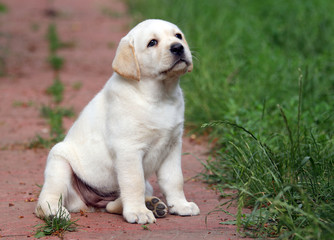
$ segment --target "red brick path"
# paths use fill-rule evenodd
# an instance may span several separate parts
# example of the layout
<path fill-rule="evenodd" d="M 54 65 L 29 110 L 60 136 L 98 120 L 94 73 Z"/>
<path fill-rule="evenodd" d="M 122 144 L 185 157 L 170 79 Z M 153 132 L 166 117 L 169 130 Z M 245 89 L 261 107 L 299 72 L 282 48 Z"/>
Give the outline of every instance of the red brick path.
<path fill-rule="evenodd" d="M 112 73 L 111 64 L 118 41 L 128 31 L 129 21 L 124 3 L 117 0 L 56 0 L 52 1 L 42 0 L 25 1 L 19 0 L 2 1 L 8 6 L 9 12 L 0 16 L 0 47 L 6 47 L 7 76 L 0 78 L 0 231 L 0 239 L 22 239 L 33 238 L 35 228 L 33 226 L 42 222 L 33 213 L 39 190 L 38 185 L 43 184 L 43 172 L 48 149 L 28 149 L 24 146 L 37 134 L 48 136 L 48 124 L 38 115 L 41 104 L 51 104 L 51 98 L 45 94 L 45 89 L 52 84 L 53 74 L 46 61 L 49 46 L 45 40 L 46 29 L 51 21 L 56 22 L 61 41 L 71 42 L 73 47 L 59 50 L 59 54 L 66 59 L 65 67 L 59 74 L 66 87 L 65 97 L 63 105 L 68 107 L 72 106 L 77 114 L 102 87 Z M 148 226 L 149 230 L 145 230 L 139 225 L 126 223 L 121 216 L 104 213 L 88 213 L 85 217 L 75 213 L 72 216 L 80 226 L 79 231 L 65 234 L 65 239 L 204 239 L 238 239 L 234 226 L 225 226 L 218 223 L 223 219 L 231 219 L 228 215 L 221 213 L 214 213 L 208 216 L 206 226 L 205 217 L 219 204 L 218 196 L 203 183 L 190 179 L 203 170 L 200 163 L 193 155 L 184 155 L 183 160 L 183 169 L 186 182 L 185 190 L 188 200 L 196 202 L 201 210 L 201 215 L 193 217 L 182 217 L 169 215 Z M 184 139 L 184 152 L 189 152 L 203 159 L 204 147 Z M 58 17 L 52 20 L 44 11 L 51 8 L 57 9 Z M 156 197 L 161 197 L 156 181 L 152 179 Z M 73 119 L 65 119 L 66 129 L 72 124 Z M 80 90 L 75 90 L 73 86 L 79 82 L 83 85 Z"/>

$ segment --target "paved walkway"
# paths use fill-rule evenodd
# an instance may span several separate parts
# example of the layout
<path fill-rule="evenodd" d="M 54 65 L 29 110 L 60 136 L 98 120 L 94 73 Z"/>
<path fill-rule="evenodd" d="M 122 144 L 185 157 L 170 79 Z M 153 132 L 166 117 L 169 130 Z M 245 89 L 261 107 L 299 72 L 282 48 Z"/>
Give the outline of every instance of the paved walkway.
<path fill-rule="evenodd" d="M 0 78 L 0 222 L 0 239 L 22 239 L 33 238 L 35 228 L 33 226 L 42 222 L 33 213 L 40 188 L 37 186 L 43 184 L 43 173 L 48 149 L 29 149 L 25 146 L 38 134 L 47 137 L 49 129 L 45 120 L 39 116 L 39 110 L 42 104 L 52 104 L 50 96 L 45 94 L 46 88 L 52 84 L 53 74 L 47 63 L 48 46 L 44 36 L 50 21 L 56 22 L 61 41 L 71 42 L 72 48 L 61 49 L 59 53 L 66 61 L 64 69 L 59 74 L 66 87 L 64 106 L 73 108 L 77 114 L 102 87 L 112 73 L 111 64 L 118 41 L 128 31 L 129 17 L 125 14 L 126 8 L 122 2 L 117 0 L 73 0 L 69 1 L 63 0 L 48 1 L 44 0 L 25 1 L 17 0 L 2 1 L 8 6 L 9 12 L 0 16 L 0 46 L 7 49 L 4 53 L 8 71 L 5 77 Z M 126 223 L 121 216 L 104 213 L 72 214 L 73 219 L 78 219 L 79 231 L 65 234 L 65 239 L 208 239 L 238 239 L 234 226 L 219 225 L 220 221 L 232 218 L 220 212 L 206 215 L 219 204 L 218 196 L 203 183 L 192 178 L 203 170 L 200 163 L 193 155 L 184 155 L 183 160 L 183 169 L 186 182 L 185 189 L 188 200 L 196 202 L 201 210 L 201 215 L 193 217 L 182 217 L 169 215 L 148 226 L 149 230 L 145 230 L 139 225 Z M 204 159 L 205 147 L 185 138 L 183 151 Z M 155 179 L 151 179 L 157 196 L 162 197 L 157 186 Z M 73 123 L 73 119 L 65 119 L 66 129 Z M 53 12 L 46 9 L 55 9 L 58 13 L 56 18 L 50 18 Z M 78 91 L 75 86 L 83 85 Z"/>

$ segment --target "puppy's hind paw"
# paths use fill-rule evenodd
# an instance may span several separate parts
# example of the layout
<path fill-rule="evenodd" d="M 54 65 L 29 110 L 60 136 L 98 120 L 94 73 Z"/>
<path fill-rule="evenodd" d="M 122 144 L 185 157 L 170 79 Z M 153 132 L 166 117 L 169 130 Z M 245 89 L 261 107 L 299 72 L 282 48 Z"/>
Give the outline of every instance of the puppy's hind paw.
<path fill-rule="evenodd" d="M 151 211 L 152 211 L 155 217 L 158 218 L 162 218 L 166 216 L 168 212 L 168 208 L 167 207 L 159 198 L 153 196 L 151 197 L 146 197 L 145 202 L 146 207 Z"/>

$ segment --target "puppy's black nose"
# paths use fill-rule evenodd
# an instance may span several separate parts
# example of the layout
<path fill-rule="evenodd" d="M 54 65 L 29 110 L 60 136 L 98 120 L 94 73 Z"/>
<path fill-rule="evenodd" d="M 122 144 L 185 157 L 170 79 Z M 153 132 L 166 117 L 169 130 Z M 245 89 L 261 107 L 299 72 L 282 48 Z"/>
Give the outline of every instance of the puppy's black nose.
<path fill-rule="evenodd" d="M 179 43 L 174 43 L 176 44 L 172 44 L 170 50 L 173 55 L 180 56 L 184 53 L 184 49 L 183 45 Z"/>

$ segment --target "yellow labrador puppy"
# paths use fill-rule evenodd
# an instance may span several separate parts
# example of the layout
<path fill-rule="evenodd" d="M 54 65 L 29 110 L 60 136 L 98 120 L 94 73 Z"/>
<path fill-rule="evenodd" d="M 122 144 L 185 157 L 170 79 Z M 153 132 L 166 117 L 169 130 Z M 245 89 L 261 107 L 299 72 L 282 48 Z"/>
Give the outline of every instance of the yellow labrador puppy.
<path fill-rule="evenodd" d="M 153 189 L 147 180 L 152 174 L 157 173 L 159 185 L 166 199 L 170 214 L 187 215 L 198 215 L 200 211 L 196 204 L 186 200 L 183 190 L 183 177 L 181 167 L 181 152 L 184 115 L 184 101 L 179 82 L 179 76 L 192 70 L 192 56 L 184 36 L 180 29 L 173 24 L 162 20 L 146 20 L 135 27 L 120 41 L 113 64 L 114 73 L 100 92 L 87 105 L 69 131 L 65 139 L 53 147 L 49 154 L 45 171 L 45 180 L 36 209 L 36 215 L 42 218 L 57 215 L 59 198 L 62 199 L 63 211 L 69 216 L 69 212 L 77 212 L 81 210 L 93 210 L 97 208 L 103 208 L 112 213 L 121 213 L 127 222 L 143 224 L 156 222 L 155 217 L 166 216 L 167 208 L 159 199 L 152 197 Z"/>

